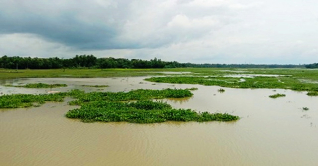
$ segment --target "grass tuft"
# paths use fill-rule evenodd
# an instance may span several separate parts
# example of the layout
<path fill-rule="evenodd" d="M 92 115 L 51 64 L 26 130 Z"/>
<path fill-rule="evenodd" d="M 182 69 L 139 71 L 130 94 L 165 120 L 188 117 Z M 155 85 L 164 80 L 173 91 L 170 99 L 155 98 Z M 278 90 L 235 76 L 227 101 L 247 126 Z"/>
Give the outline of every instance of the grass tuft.
<path fill-rule="evenodd" d="M 271 95 L 268 97 L 272 98 L 285 97 L 286 95 L 285 94 L 281 94 L 277 93 L 278 94 Z"/>

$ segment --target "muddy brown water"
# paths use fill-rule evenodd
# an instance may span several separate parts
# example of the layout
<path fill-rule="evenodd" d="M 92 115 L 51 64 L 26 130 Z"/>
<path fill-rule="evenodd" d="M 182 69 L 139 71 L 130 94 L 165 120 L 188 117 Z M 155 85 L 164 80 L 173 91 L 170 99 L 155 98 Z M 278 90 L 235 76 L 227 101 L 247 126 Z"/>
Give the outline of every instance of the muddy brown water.
<path fill-rule="evenodd" d="M 296 92 L 287 90 L 253 89 L 236 89 L 226 88 L 224 93 L 217 92 L 220 87 L 214 86 L 160 84 L 143 81 L 144 77 L 135 77 L 133 78 L 111 78 L 67 79 L 57 78 L 2 80 L 0 84 L 20 84 L 41 82 L 46 83 L 66 83 L 70 87 L 47 89 L 32 89 L 5 87 L 0 85 L 0 92 L 4 94 L 23 93 L 47 93 L 47 91 L 65 91 L 75 88 L 79 88 L 89 91 L 126 91 L 143 88 L 152 89 L 175 88 L 186 88 L 197 87 L 192 98 L 174 100 L 168 99 L 164 100 L 176 108 L 190 108 L 198 111 L 225 112 L 240 116 L 241 120 L 234 122 L 208 122 L 204 123 L 190 122 L 170 122 L 154 124 L 112 123 L 83 123 L 77 120 L 64 118 L 65 112 L 76 107 L 67 105 L 68 98 L 64 103 L 47 103 L 40 107 L 33 108 L 5 109 L 0 110 L 0 166 L 28 166 L 85 165 L 89 166 L 122 165 L 245 165 L 318 165 L 318 97 L 308 97 L 305 92 Z M 283 93 L 287 96 L 271 100 L 268 96 L 277 93 Z M 106 85 L 110 87 L 100 88 L 84 87 L 80 85 Z M 303 111 L 301 107 L 308 107 L 309 111 Z"/>

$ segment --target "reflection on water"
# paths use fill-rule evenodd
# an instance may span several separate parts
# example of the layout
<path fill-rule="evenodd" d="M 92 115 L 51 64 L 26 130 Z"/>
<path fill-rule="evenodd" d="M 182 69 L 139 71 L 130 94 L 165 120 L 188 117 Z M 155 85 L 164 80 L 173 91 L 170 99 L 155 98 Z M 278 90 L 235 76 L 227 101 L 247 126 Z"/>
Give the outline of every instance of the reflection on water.
<path fill-rule="evenodd" d="M 318 141 L 318 97 L 310 97 L 303 93 L 277 89 L 276 91 L 263 89 L 258 90 L 222 88 L 226 91 L 221 94 L 216 92 L 221 87 L 196 85 L 198 90 L 192 92 L 195 96 L 182 100 L 176 100 L 166 99 L 162 100 L 177 108 L 190 108 L 201 112 L 205 111 L 212 112 L 227 112 L 241 117 L 240 121 L 227 123 L 221 122 L 207 122 L 203 123 L 191 122 L 171 122 L 155 124 L 107 123 L 83 123 L 77 120 L 64 118 L 65 112 L 76 107 L 67 105 L 67 100 L 62 103 L 47 103 L 40 107 L 0 111 L 0 166 L 67 165 L 316 165 L 318 161 L 317 155 Z M 154 89 L 171 88 L 173 84 L 165 84 L 157 83 L 153 85 L 149 82 L 143 81 L 143 77 L 130 78 L 62 79 L 57 78 L 17 80 L 11 83 L 32 83 L 36 82 L 53 83 L 66 83 L 70 87 L 54 89 L 55 90 L 66 91 L 73 88 L 83 88 L 87 91 L 92 91 L 97 89 L 80 85 L 110 85 L 102 91 L 126 91 L 143 88 Z M 47 90 L 16 88 L 0 86 L 4 93 L 46 93 Z M 272 99 L 267 96 L 276 93 L 286 94 L 285 98 Z M 177 88 L 191 88 L 195 86 L 183 84 L 173 86 Z M 303 111 L 302 107 L 308 107 L 309 111 Z"/>
<path fill-rule="evenodd" d="M 171 102 L 181 104 L 189 101 L 192 97 L 189 97 L 185 98 L 170 98 L 166 100 L 169 100 Z"/>

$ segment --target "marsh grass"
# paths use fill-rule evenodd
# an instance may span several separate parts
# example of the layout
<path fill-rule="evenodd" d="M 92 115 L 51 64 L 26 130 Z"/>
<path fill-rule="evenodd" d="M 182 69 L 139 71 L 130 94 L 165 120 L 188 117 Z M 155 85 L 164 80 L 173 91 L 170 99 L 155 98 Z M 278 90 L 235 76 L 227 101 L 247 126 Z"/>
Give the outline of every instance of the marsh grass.
<path fill-rule="evenodd" d="M 53 84 L 37 83 L 29 83 L 31 84 L 21 85 L 4 85 L 7 86 L 12 87 L 16 87 L 31 88 L 50 88 L 63 87 L 67 87 L 67 85 L 65 84 Z"/>
<path fill-rule="evenodd" d="M 167 70 L 165 69 L 87 69 L 83 68 L 84 69 L 49 69 L 29 70 L 31 69 L 20 70 L 17 72 L 14 70 L 4 69 L 0 69 L 0 79 L 19 78 L 86 78 L 107 77 L 122 77 L 137 76 L 158 75 L 163 75 L 157 72 L 162 72 Z"/>
<path fill-rule="evenodd" d="M 281 94 L 277 93 L 278 94 L 271 95 L 268 97 L 272 98 L 285 97 L 286 95 L 285 94 Z"/>
<path fill-rule="evenodd" d="M 186 76 L 182 75 L 167 77 L 155 77 L 147 79 L 148 81 L 165 83 L 192 84 L 197 84 L 210 86 L 213 85 L 224 87 L 237 88 L 258 88 L 281 89 L 289 89 L 297 91 L 309 91 L 312 95 L 314 91 L 318 93 L 318 84 L 313 82 L 318 82 L 318 70 L 313 70 L 300 68 L 292 69 L 266 69 L 258 68 L 260 69 L 250 68 L 245 69 L 229 68 L 173 68 L 171 69 L 98 69 L 68 69 L 64 71 L 63 69 L 45 70 L 19 70 L 19 72 L 13 71 L 15 70 L 0 69 L 0 79 L 15 78 L 46 78 L 59 77 L 80 78 L 113 77 L 141 76 L 158 75 L 165 75 L 161 72 L 189 72 L 196 76 Z M 244 81 L 241 81 L 242 78 L 238 77 L 233 78 L 225 76 L 231 75 L 235 75 L 239 76 L 240 74 L 272 75 L 276 75 L 276 77 L 264 77 L 259 76 L 252 78 L 244 78 Z"/>

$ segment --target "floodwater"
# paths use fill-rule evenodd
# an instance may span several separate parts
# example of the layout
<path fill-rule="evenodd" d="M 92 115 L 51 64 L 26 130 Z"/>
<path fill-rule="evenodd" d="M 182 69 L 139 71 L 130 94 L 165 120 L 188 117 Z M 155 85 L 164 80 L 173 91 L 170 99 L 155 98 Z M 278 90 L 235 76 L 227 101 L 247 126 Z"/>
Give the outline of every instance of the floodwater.
<path fill-rule="evenodd" d="M 134 77 L 132 78 L 66 78 L 47 78 L 3 80 L 0 84 L 20 84 L 41 82 L 46 83 L 66 83 L 70 87 L 49 89 L 43 90 L 6 87 L 0 85 L 0 92 L 4 94 L 21 93 L 47 93 L 47 91 L 65 91 L 75 88 L 80 88 L 89 91 L 97 90 L 102 91 L 125 91 L 142 88 L 152 89 L 173 88 L 186 88 L 197 87 L 193 97 L 185 99 L 164 99 L 175 108 L 190 108 L 197 111 L 220 112 L 225 112 L 240 116 L 242 118 L 235 122 L 207 122 L 203 123 L 191 122 L 170 122 L 154 124 L 112 123 L 83 123 L 78 120 L 64 118 L 66 111 L 77 107 L 67 105 L 68 98 L 64 103 L 47 103 L 40 107 L 32 108 L 9 109 L 0 110 L 0 166 L 36 166 L 77 165 L 81 166 L 128 165 L 146 166 L 151 165 L 233 165 L 251 166 L 274 165 L 317 165 L 318 161 L 318 97 L 308 97 L 305 92 L 296 92 L 287 90 L 253 89 L 237 89 L 225 88 L 225 93 L 218 93 L 218 86 L 178 85 L 159 83 L 154 83 L 143 81 L 144 77 Z M 272 99 L 267 96 L 278 93 L 285 93 L 286 97 Z M 84 87 L 80 85 L 109 85 L 109 87 L 99 88 Z M 309 107 L 308 111 L 301 110 L 304 107 Z"/>

